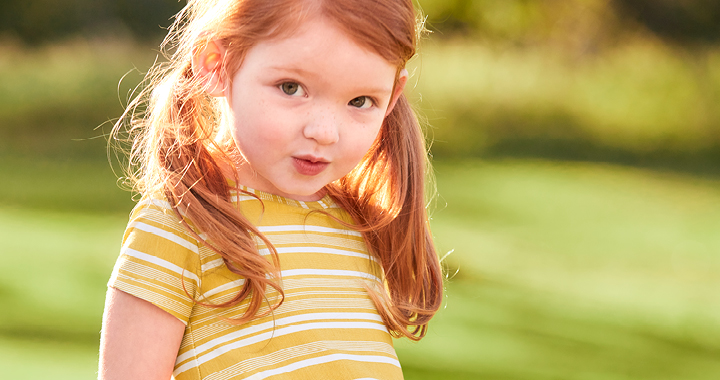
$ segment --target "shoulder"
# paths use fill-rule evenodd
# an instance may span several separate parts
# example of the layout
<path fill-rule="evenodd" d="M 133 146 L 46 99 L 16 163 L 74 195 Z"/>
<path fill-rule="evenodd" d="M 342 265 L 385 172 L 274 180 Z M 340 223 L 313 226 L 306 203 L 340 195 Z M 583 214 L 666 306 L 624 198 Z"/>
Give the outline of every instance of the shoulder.
<path fill-rule="evenodd" d="M 132 211 L 128 223 L 123 240 L 124 244 L 135 233 L 139 233 L 143 232 L 147 234 L 146 238 L 155 238 L 169 240 L 196 252 L 199 244 L 198 240 L 199 234 L 190 221 L 173 208 L 169 202 L 163 197 L 157 197 L 145 196 L 140 200 Z"/>
<path fill-rule="evenodd" d="M 143 197 L 132 211 L 122 241 L 121 255 L 133 261 L 147 265 L 152 264 L 163 271 L 199 273 L 201 262 L 200 255 L 201 237 L 194 229 L 191 222 L 178 213 L 165 198 L 157 197 Z"/>
<path fill-rule="evenodd" d="M 201 285 L 201 272 L 200 245 L 196 235 L 189 228 L 189 224 L 171 206 L 165 199 L 158 197 L 143 197 L 133 210 L 124 235 L 120 253 L 108 285 L 129 294 L 152 303 L 186 323 L 190 315 L 197 292 Z"/>

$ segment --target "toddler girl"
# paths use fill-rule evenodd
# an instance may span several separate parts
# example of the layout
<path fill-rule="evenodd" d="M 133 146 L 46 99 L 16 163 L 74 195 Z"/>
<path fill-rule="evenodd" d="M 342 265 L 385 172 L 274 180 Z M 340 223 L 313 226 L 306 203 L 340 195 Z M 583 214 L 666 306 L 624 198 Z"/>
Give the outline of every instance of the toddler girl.
<path fill-rule="evenodd" d="M 402 379 L 402 374 L 390 337 L 422 338 L 442 299 L 442 274 L 429 231 L 425 202 L 426 151 L 420 127 L 402 91 L 409 77 L 404 65 L 415 53 L 417 29 L 412 0 L 192 0 L 179 15 L 166 41 L 174 50 L 168 64 L 157 67 L 150 77 L 150 86 L 131 105 L 114 132 L 124 124 L 132 142 L 130 161 L 135 188 L 142 196 L 131 216 L 118 260 L 110 280 L 102 331 L 99 378 L 104 379 L 238 379 Z"/>

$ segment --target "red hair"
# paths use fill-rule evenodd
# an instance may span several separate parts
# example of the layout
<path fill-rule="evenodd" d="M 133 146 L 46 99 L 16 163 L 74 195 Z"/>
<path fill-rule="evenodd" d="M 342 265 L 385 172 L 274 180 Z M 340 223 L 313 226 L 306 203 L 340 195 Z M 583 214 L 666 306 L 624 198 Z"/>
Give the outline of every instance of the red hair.
<path fill-rule="evenodd" d="M 262 40 L 285 37 L 311 17 L 323 17 L 334 22 L 360 45 L 368 47 L 401 70 L 415 53 L 419 24 L 411 0 L 192 0 L 178 16 L 163 46 L 175 49 L 168 64 L 156 66 L 148 77 L 149 85 L 130 105 L 114 130 L 116 137 L 123 124 L 129 124 L 130 158 L 130 177 L 138 193 L 164 193 L 178 214 L 190 220 L 186 226 L 200 239 L 200 231 L 208 238 L 203 241 L 223 257 L 228 268 L 247 280 L 235 298 L 219 307 L 231 306 L 248 299 L 248 306 L 238 324 L 257 317 L 269 286 L 282 293 L 281 287 L 269 274 L 277 276 L 279 265 L 276 252 L 269 241 L 233 206 L 224 168 L 233 166 L 238 153 L 228 132 L 222 128 L 223 112 L 218 101 L 206 95 L 200 80 L 193 73 L 191 65 L 193 55 L 210 41 L 217 41 L 227 49 L 223 70 L 229 79 L 236 72 L 248 50 Z M 428 170 L 425 140 L 418 121 L 405 96 L 403 94 L 384 121 L 376 142 L 354 170 L 339 180 L 327 185 L 326 190 L 350 215 L 355 223 L 352 227 L 362 232 L 370 252 L 382 262 L 387 289 L 367 289 L 389 329 L 395 335 L 418 340 L 426 334 L 428 321 L 440 307 L 443 288 L 441 267 L 430 234 L 426 206 L 425 181 Z M 259 255 L 254 238 L 260 237 L 271 250 L 273 263 Z M 280 305 L 281 298 L 266 313 Z"/>

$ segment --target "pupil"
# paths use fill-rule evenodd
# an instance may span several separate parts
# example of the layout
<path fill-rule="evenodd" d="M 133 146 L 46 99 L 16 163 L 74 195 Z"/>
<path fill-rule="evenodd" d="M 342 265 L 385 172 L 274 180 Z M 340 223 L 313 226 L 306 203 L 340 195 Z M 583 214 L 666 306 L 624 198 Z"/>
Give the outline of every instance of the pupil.
<path fill-rule="evenodd" d="M 286 94 L 291 95 L 296 93 L 298 88 L 298 85 L 294 83 L 284 83 L 283 85 L 283 89 Z"/>
<path fill-rule="evenodd" d="M 364 105 L 364 99 L 363 97 L 360 97 L 353 99 L 351 102 L 352 105 L 356 107 L 360 107 Z"/>

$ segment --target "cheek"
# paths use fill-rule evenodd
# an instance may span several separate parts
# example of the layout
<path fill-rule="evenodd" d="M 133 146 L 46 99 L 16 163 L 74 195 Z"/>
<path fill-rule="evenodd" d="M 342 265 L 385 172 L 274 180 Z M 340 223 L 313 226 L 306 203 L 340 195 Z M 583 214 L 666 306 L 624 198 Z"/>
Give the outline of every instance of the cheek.
<path fill-rule="evenodd" d="M 267 112 L 265 107 L 260 103 L 254 104 L 242 104 L 236 103 L 233 109 L 234 119 L 234 123 L 233 134 L 237 143 L 241 149 L 261 149 L 274 146 L 283 142 L 282 123 L 281 117 L 274 116 Z"/>
<path fill-rule="evenodd" d="M 289 143 L 284 139 L 282 134 L 278 133 L 277 129 L 271 128 L 274 126 L 264 123 L 254 123 L 250 120 L 245 120 L 236 124 L 234 135 L 235 141 L 239 149 L 244 153 L 250 153 L 257 152 L 266 155 L 271 155 L 275 152 L 279 152 L 281 148 Z"/>
<path fill-rule="evenodd" d="M 376 140 L 382 129 L 385 118 L 383 114 L 383 116 L 378 116 L 370 125 L 365 133 L 367 141 L 371 144 Z"/>
<path fill-rule="evenodd" d="M 358 161 L 366 154 L 376 140 L 381 130 L 381 126 L 373 125 L 369 126 L 359 127 L 354 136 L 349 140 L 351 141 L 349 149 L 352 150 L 354 158 Z"/>

